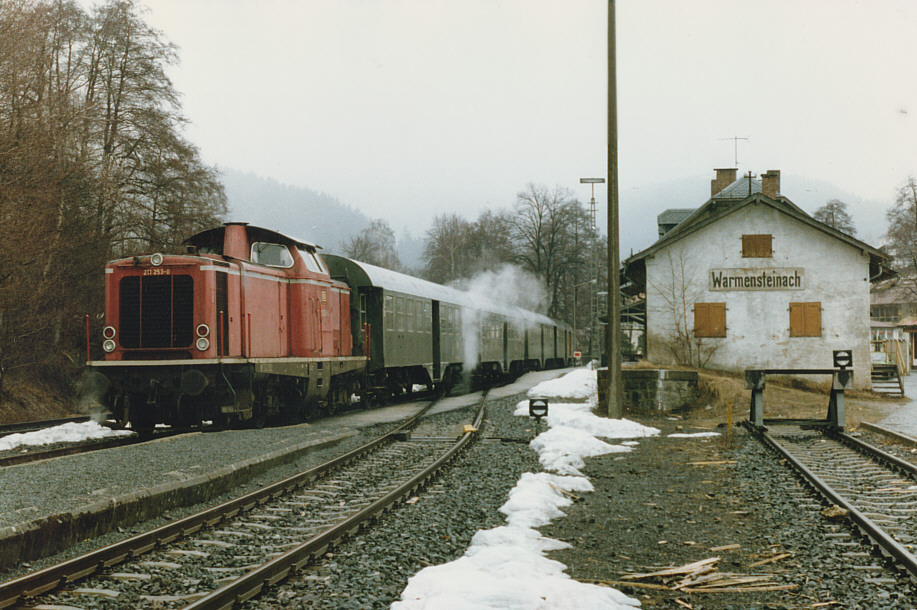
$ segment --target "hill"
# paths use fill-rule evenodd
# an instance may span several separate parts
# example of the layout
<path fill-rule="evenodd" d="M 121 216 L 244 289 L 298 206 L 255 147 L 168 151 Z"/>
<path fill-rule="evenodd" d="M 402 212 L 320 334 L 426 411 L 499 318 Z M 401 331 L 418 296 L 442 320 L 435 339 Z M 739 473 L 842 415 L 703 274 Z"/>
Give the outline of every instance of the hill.
<path fill-rule="evenodd" d="M 281 183 L 276 180 L 225 168 L 220 169 L 230 208 L 230 219 L 268 228 L 322 247 L 325 251 L 338 252 L 344 240 L 369 225 L 370 219 L 360 211 L 341 202 L 332 195 Z"/>

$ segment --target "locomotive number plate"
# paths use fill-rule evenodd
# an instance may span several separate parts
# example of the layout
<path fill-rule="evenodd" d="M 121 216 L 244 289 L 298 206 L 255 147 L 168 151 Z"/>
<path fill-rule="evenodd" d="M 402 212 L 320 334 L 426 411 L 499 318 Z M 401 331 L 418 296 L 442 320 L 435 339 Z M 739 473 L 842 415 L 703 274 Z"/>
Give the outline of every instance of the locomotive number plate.
<path fill-rule="evenodd" d="M 143 269 L 143 276 L 171 275 L 171 268 L 164 268 L 159 267 L 153 268 Z"/>

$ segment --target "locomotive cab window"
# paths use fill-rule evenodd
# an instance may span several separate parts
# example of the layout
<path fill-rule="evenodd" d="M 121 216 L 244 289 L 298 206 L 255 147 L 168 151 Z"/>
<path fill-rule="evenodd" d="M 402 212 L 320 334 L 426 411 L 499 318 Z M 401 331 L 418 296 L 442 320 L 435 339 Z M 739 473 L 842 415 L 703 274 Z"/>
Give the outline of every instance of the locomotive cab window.
<path fill-rule="evenodd" d="M 316 252 L 307 249 L 299 248 L 299 252 L 308 270 L 317 273 L 327 273 L 320 258 L 318 257 Z"/>
<path fill-rule="evenodd" d="M 251 261 L 262 265 L 285 268 L 293 267 L 293 259 L 287 247 L 281 244 L 265 242 L 253 242 L 251 250 Z"/>

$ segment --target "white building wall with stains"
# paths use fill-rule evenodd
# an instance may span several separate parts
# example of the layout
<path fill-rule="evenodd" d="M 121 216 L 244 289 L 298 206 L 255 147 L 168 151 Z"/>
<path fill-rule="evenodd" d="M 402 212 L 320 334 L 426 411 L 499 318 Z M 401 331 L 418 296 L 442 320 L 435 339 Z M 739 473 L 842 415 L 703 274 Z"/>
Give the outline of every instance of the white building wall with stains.
<path fill-rule="evenodd" d="M 751 203 L 657 251 L 646 260 L 647 327 L 647 358 L 657 364 L 678 364 L 671 347 L 679 332 L 694 337 L 694 303 L 726 303 L 726 338 L 707 338 L 700 341 L 706 362 L 696 363 L 706 368 L 741 371 L 748 368 L 833 368 L 832 350 L 853 349 L 855 388 L 870 388 L 869 253 L 763 203 Z M 743 275 L 738 270 L 755 269 L 744 274 L 767 276 L 795 275 L 801 269 L 800 287 L 729 289 L 715 289 L 711 276 L 713 270 L 725 270 L 727 275 Z M 817 302 L 821 304 L 821 337 L 790 337 L 790 302 Z M 772 257 L 755 258 L 742 257 L 742 234 L 772 234 Z"/>

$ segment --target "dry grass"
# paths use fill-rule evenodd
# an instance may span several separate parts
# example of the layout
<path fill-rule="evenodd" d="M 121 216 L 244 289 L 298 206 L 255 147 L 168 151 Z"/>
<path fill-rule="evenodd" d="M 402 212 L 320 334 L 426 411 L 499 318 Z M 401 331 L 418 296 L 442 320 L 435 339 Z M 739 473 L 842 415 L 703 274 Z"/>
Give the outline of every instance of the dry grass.
<path fill-rule="evenodd" d="M 5 382 L 4 392 L 0 397 L 0 424 L 6 424 L 66 417 L 77 413 L 72 399 L 67 392 L 55 387 L 51 384 L 30 378 L 23 378 L 8 376 Z"/>

